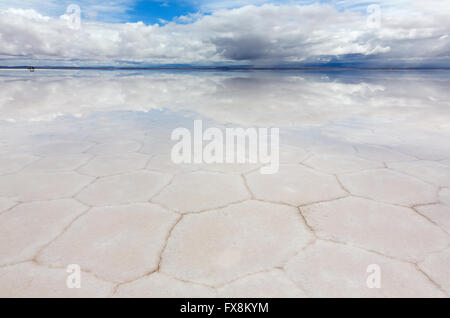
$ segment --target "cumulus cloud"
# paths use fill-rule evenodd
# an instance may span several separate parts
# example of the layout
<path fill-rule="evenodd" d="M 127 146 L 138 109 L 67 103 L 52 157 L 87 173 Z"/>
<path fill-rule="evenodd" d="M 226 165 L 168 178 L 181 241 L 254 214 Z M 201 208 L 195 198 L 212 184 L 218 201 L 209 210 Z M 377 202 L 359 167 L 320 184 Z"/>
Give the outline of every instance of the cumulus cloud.
<path fill-rule="evenodd" d="M 32 9 L 44 15 L 52 17 L 57 17 L 66 11 L 67 7 L 72 4 L 76 4 L 83 8 L 83 15 L 84 19 L 101 18 L 110 22 L 117 22 L 122 21 L 128 17 L 126 13 L 134 4 L 137 0 L 110 0 L 106 1 L 90 0 L 10 0 L 0 2 L 0 10 L 6 10 L 11 8 L 24 9 Z"/>
<path fill-rule="evenodd" d="M 450 2 L 443 0 L 433 1 L 433 6 L 423 0 L 410 0 L 407 5 L 382 5 L 380 25 L 374 28 L 367 24 L 368 17 L 367 12 L 359 10 L 348 10 L 328 4 L 295 5 L 291 4 L 266 4 L 259 6 L 252 5 L 230 9 L 218 9 L 207 15 L 199 14 L 187 17 L 181 17 L 163 25 L 146 25 L 142 23 L 110 23 L 83 21 L 81 29 L 72 30 L 65 19 L 46 16 L 33 10 L 7 9 L 0 12 L 0 57 L 4 59 L 67 61 L 71 62 L 111 64 L 122 63 L 165 64 L 178 63 L 208 64 L 221 63 L 249 63 L 255 65 L 270 65 L 286 63 L 310 63 L 352 57 L 362 63 L 385 63 L 391 61 L 416 65 L 427 64 L 449 65 L 450 46 Z"/>

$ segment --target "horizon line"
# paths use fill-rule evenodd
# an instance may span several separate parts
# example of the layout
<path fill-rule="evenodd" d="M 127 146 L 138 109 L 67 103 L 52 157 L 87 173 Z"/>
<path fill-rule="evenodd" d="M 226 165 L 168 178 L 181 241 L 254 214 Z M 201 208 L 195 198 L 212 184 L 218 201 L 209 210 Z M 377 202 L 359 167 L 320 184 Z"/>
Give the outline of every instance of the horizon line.
<path fill-rule="evenodd" d="M 125 67 L 107 66 L 31 66 L 33 65 L 25 66 L 22 65 L 18 66 L 0 66 L 0 70 L 31 70 L 29 69 L 38 70 L 132 70 L 147 70 L 151 71 L 166 70 L 210 70 L 225 71 L 229 70 L 231 71 L 236 70 L 238 71 L 243 70 L 247 71 L 254 70 L 256 71 L 261 70 L 302 70 L 311 71 L 318 70 L 316 71 L 327 70 L 375 70 L 396 71 L 419 70 L 450 70 L 450 67 L 354 67 L 332 66 L 323 66 L 281 67 L 276 66 L 274 67 L 264 67 L 242 66 L 160 66 L 138 67 L 133 67 L 129 66 Z"/>

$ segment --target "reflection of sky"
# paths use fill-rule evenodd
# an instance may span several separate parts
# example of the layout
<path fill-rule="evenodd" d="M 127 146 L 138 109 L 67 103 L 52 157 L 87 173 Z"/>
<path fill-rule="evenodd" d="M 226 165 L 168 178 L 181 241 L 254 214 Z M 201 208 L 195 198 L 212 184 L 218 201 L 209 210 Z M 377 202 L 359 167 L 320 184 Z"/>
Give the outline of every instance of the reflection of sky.
<path fill-rule="evenodd" d="M 56 117 L 67 115 L 80 117 L 99 112 L 126 110 L 140 111 L 165 110 L 173 112 L 186 111 L 221 122 L 245 126 L 290 126 L 320 125 L 341 121 L 375 120 L 380 122 L 400 122 L 404 124 L 431 129 L 449 130 L 450 106 L 449 80 L 446 72 L 394 72 L 390 73 L 376 72 L 357 73 L 351 72 L 310 73 L 290 72 L 204 72 L 200 73 L 184 72 L 74 72 L 41 72 L 31 75 L 20 71 L 3 72 L 0 81 L 0 115 L 2 120 L 15 121 L 28 121 L 51 120 Z"/>
<path fill-rule="evenodd" d="M 321 141 L 331 145 L 369 144 L 411 149 L 424 153 L 425 149 L 439 159 L 446 148 L 450 153 L 450 98 L 448 73 L 444 71 L 416 72 L 186 72 L 154 72 L 40 71 L 33 74 L 22 71 L 10 71 L 0 74 L 0 130 L 10 144 L 15 137 L 34 135 L 29 131 L 44 127 L 49 131 L 38 133 L 45 139 L 49 136 L 82 135 L 89 131 L 109 136 L 135 135 L 136 131 L 148 131 L 151 136 L 164 136 L 166 144 L 171 130 L 177 127 L 191 128 L 193 118 L 209 119 L 209 126 L 256 127 L 281 127 L 282 142 L 295 145 L 300 140 L 314 147 Z"/>

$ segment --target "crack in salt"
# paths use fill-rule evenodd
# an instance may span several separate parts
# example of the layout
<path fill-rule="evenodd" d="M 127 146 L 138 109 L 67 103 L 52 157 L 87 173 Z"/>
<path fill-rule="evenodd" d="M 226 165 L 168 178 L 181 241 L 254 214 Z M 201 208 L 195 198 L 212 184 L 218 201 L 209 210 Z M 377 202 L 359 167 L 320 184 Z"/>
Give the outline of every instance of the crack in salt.
<path fill-rule="evenodd" d="M 158 255 L 158 259 L 157 266 L 152 270 L 136 278 L 118 283 L 113 289 L 112 296 L 114 296 L 122 285 L 131 283 L 143 278 L 147 277 L 155 273 L 160 271 L 161 266 L 163 258 L 163 255 L 168 244 L 168 242 L 176 226 L 180 223 L 184 216 L 180 215 L 171 227 L 168 232 L 162 247 Z"/>

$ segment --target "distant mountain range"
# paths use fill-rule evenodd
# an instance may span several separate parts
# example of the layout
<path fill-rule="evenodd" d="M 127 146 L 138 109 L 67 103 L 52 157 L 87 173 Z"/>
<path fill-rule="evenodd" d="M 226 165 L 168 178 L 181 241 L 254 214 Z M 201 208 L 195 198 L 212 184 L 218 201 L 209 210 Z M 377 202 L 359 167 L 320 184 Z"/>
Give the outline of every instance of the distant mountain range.
<path fill-rule="evenodd" d="M 390 70 L 394 71 L 409 70 L 450 70 L 450 67 L 437 67 L 433 66 L 415 67 L 362 67 L 340 66 L 313 66 L 305 67 L 307 66 L 298 67 L 300 66 L 266 67 L 244 66 L 222 66 L 218 67 L 214 66 L 144 66 L 140 67 L 136 66 L 132 67 L 102 66 L 34 66 L 30 65 L 26 66 L 0 66 L 0 69 L 7 70 L 22 69 L 26 70 L 32 67 L 36 70 L 183 70 L 187 71 L 192 70 L 202 70 L 225 71 L 240 71 L 275 70 L 279 71 L 300 70 L 309 71 L 320 70 L 324 71 L 341 70 Z"/>

